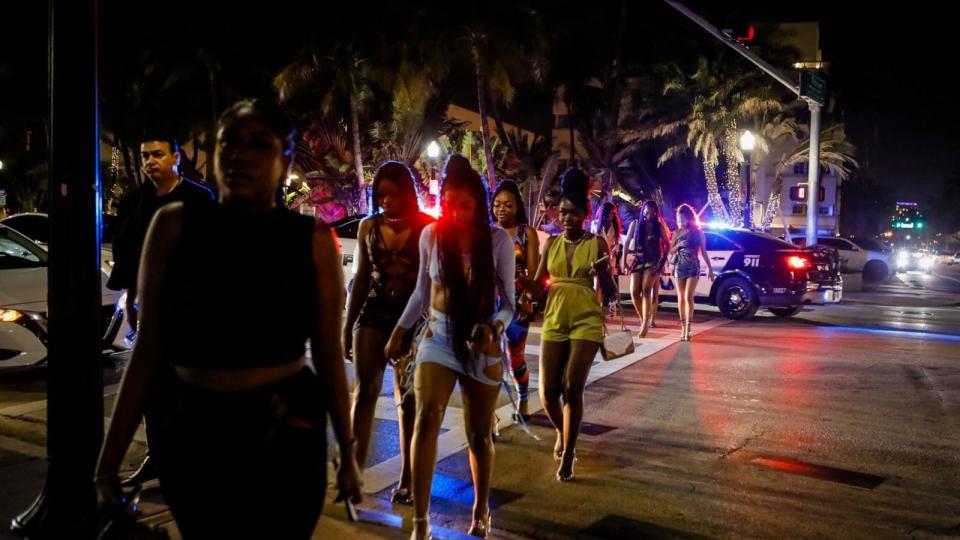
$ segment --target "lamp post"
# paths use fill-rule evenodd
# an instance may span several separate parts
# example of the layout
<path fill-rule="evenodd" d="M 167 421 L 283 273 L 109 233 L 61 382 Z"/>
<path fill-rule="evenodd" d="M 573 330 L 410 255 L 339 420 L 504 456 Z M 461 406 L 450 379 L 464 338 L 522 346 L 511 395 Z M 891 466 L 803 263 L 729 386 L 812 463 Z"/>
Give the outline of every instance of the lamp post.
<path fill-rule="evenodd" d="M 752 153 L 756 144 L 756 138 L 748 129 L 740 136 L 740 146 L 745 158 L 745 178 L 746 194 L 745 201 L 746 209 L 744 213 L 744 227 L 748 229 L 752 226 L 752 217 L 751 172 L 752 165 L 751 161 Z"/>

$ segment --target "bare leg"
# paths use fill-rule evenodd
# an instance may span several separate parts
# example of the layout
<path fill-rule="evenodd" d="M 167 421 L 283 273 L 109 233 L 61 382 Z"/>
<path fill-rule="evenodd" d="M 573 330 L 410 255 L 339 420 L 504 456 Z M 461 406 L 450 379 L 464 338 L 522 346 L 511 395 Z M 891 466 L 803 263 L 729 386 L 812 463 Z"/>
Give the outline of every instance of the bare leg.
<path fill-rule="evenodd" d="M 658 279 L 653 271 L 647 270 L 642 273 L 642 318 L 641 337 L 645 337 L 651 321 L 656 307 L 653 303 L 653 289 L 655 281 Z"/>
<path fill-rule="evenodd" d="M 582 340 L 572 340 L 571 345 L 569 359 L 563 374 L 563 439 L 563 455 L 558 475 L 568 476 L 572 475 L 575 455 L 575 450 L 584 411 L 583 395 L 586 382 L 589 372 L 601 343 Z"/>
<path fill-rule="evenodd" d="M 416 368 L 414 384 L 416 395 L 416 417 L 412 445 L 412 469 L 415 518 L 426 518 L 429 513 L 431 489 L 436 460 L 438 436 L 448 402 L 456 381 L 457 373 L 441 365 L 430 363 L 419 363 Z M 414 523 L 416 538 L 425 535 L 429 521 L 418 521 Z"/>
<path fill-rule="evenodd" d="M 408 392 L 404 396 L 400 381 L 400 375 L 395 369 L 394 374 L 394 396 L 398 411 L 401 460 L 401 472 L 397 490 L 410 489 L 411 477 L 411 444 L 414 431 L 414 424 L 416 416 L 416 403 L 414 391 Z"/>
<path fill-rule="evenodd" d="M 352 413 L 353 429 L 357 441 L 356 460 L 362 472 L 366 464 L 377 400 L 381 391 L 386 362 L 383 351 L 388 337 L 379 330 L 367 327 L 360 327 L 354 335 L 354 360 L 355 376 Z"/>
<path fill-rule="evenodd" d="M 654 278 L 652 289 L 651 313 L 650 317 L 651 327 L 655 327 L 655 319 L 658 312 L 658 306 L 660 287 L 660 274 L 656 274 Z"/>
<path fill-rule="evenodd" d="M 492 440 L 493 418 L 500 385 L 489 385 L 464 376 L 459 377 L 463 400 L 465 425 L 468 443 L 471 473 L 474 486 L 475 498 L 472 517 L 475 524 L 479 521 L 482 527 L 486 527 L 486 521 L 489 515 L 489 494 L 494 462 L 495 448 Z M 501 376 L 496 377 L 490 377 L 498 381 Z M 502 370 L 502 366 L 498 364 L 499 369 Z"/>
<path fill-rule="evenodd" d="M 696 290 L 698 282 L 698 278 L 691 278 L 687 280 L 684 296 L 685 296 L 686 320 L 689 325 L 691 323 L 694 311 L 694 306 Z"/>
<path fill-rule="evenodd" d="M 639 318 L 643 321 L 644 319 L 642 310 L 643 292 L 642 284 L 643 274 L 639 272 L 635 272 L 630 275 L 631 298 L 635 309 Z"/>
<path fill-rule="evenodd" d="M 555 444 L 555 453 L 563 449 L 563 436 L 564 416 L 561 401 L 563 387 L 564 369 L 566 365 L 571 345 L 569 341 L 560 342 L 550 341 L 541 341 L 541 351 L 539 373 L 539 391 L 544 410 L 557 431 L 557 444 Z"/>

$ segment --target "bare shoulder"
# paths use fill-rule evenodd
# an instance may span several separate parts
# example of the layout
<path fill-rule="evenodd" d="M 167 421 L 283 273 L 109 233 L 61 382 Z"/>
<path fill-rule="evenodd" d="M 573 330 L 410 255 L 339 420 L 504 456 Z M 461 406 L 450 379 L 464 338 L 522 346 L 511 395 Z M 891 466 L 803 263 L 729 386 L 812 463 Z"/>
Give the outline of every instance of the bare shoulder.
<path fill-rule="evenodd" d="M 157 211 L 153 220 L 153 227 L 155 230 L 155 238 L 159 237 L 158 241 L 166 244 L 172 242 L 179 237 L 183 226 L 184 206 L 183 202 L 173 202 L 163 206 Z"/>

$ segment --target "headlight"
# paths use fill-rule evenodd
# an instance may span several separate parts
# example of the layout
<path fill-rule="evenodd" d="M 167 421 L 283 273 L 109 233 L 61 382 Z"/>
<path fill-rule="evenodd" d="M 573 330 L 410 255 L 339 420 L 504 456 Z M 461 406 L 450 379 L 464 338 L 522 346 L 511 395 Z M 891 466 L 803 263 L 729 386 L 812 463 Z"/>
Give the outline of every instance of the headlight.
<path fill-rule="evenodd" d="M 905 252 L 900 252 L 897 256 L 897 263 L 898 267 L 904 267 L 908 265 L 909 261 L 909 255 Z"/>
<path fill-rule="evenodd" d="M 0 322 L 14 322 L 20 319 L 24 315 L 20 312 L 15 310 L 8 310 L 0 309 Z"/>

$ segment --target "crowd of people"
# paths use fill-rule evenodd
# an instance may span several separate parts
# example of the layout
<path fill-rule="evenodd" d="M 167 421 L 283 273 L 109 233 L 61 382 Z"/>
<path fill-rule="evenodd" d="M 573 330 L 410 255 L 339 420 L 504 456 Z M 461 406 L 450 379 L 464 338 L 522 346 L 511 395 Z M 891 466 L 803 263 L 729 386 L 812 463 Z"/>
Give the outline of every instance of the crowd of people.
<path fill-rule="evenodd" d="M 126 310 L 138 333 L 98 464 L 96 482 L 105 505 L 124 506 L 126 493 L 117 473 L 140 419 L 145 416 L 150 456 L 127 485 L 157 477 L 183 538 L 309 538 L 323 507 L 327 482 L 326 425 L 329 418 L 337 443 L 336 500 L 362 501 L 362 474 L 368 462 L 376 407 L 388 364 L 393 366 L 402 466 L 391 502 L 414 507 L 412 539 L 431 538 L 430 497 L 442 420 L 456 384 L 462 393 L 474 500 L 469 535 L 486 538 L 491 526 L 489 499 L 494 461 L 494 412 L 504 376 L 512 380 L 518 396 L 516 421 L 530 420 L 529 373 L 525 358 L 527 334 L 540 304 L 543 312 L 538 396 L 557 436 L 551 455 L 557 463 L 556 481 L 575 480 L 576 446 L 584 411 L 584 387 L 604 337 L 605 303 L 619 304 L 619 295 L 603 295 L 598 284 L 628 273 L 643 338 L 654 323 L 661 277 L 671 271 L 678 286 L 682 339 L 688 339 L 700 257 L 713 278 L 695 213 L 686 205 L 677 210 L 678 231 L 670 233 L 655 202 L 647 201 L 624 237 L 616 205 L 603 202 L 592 227 L 589 176 L 574 166 L 563 173 L 551 234 L 542 242 L 527 215 L 519 186 L 503 179 L 489 197 L 484 180 L 464 156 L 450 155 L 441 174 L 439 219 L 420 212 L 417 177 L 400 161 L 380 164 L 372 181 L 373 211 L 358 227 L 357 269 L 349 298 L 345 298 L 336 237 L 328 225 L 285 208 L 281 193 L 294 156 L 294 126 L 271 100 L 242 100 L 220 117 L 214 154 L 217 195 L 178 176 L 179 151 L 174 139 L 148 136 L 141 146 L 146 181 L 120 207 L 114 287 L 128 290 Z M 353 362 L 354 388 L 349 391 L 344 358 Z M 268 258 L 257 247 L 270 245 Z"/>

